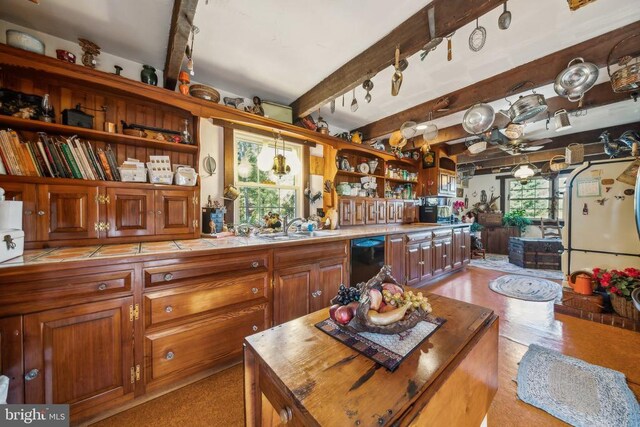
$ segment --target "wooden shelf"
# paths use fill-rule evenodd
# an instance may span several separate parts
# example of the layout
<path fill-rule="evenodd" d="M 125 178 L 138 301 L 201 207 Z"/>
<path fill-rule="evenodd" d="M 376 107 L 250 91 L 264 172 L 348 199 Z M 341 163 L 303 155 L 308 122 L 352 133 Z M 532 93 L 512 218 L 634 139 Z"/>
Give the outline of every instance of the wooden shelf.
<path fill-rule="evenodd" d="M 401 179 L 386 177 L 384 177 L 385 180 L 399 183 L 412 184 L 416 184 L 419 182 L 415 181 L 412 181 Z"/>
<path fill-rule="evenodd" d="M 179 152 L 195 154 L 198 150 L 197 145 L 189 145 L 155 140 L 147 138 L 138 137 L 115 133 L 111 133 L 97 130 L 54 123 L 49 123 L 36 120 L 23 119 L 10 116 L 4 116 L 0 115 L 0 125 L 12 128 L 15 130 L 27 130 L 52 134 L 75 135 L 88 139 L 112 143 L 116 143 L 147 148 L 151 148 Z"/>
<path fill-rule="evenodd" d="M 162 184 L 156 184 L 145 182 L 133 182 L 111 181 L 76 179 L 70 178 L 25 176 L 9 175 L 0 175 L 0 182 L 7 182 L 26 183 L 37 184 L 60 185 L 75 185 L 86 186 L 109 187 L 127 187 L 145 189 L 169 190 L 182 189 L 189 189 L 195 187 Z M 195 188 L 199 186 L 199 180 Z"/>
<path fill-rule="evenodd" d="M 337 170 L 337 174 L 341 175 L 352 176 L 360 177 L 369 176 L 377 178 L 384 179 L 384 177 L 379 175 L 367 174 L 359 172 L 354 172 L 342 170 Z"/>

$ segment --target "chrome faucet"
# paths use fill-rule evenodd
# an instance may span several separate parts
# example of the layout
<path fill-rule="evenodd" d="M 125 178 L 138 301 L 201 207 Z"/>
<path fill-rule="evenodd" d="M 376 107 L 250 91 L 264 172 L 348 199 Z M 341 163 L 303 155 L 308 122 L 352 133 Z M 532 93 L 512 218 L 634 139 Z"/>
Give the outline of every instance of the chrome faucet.
<path fill-rule="evenodd" d="M 283 220 L 284 225 L 283 230 L 285 236 L 288 236 L 288 231 L 291 226 L 295 223 L 298 222 L 302 222 L 306 221 L 305 218 L 300 218 L 302 217 L 295 218 L 290 221 L 287 221 L 287 217 L 284 217 L 284 222 Z"/>

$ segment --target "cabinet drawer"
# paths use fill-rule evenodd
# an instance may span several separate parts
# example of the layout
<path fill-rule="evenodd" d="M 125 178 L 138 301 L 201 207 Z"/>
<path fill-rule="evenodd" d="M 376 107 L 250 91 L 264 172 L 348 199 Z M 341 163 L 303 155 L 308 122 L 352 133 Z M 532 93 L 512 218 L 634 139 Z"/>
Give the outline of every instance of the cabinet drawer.
<path fill-rule="evenodd" d="M 452 236 L 452 231 L 450 230 L 445 230 L 443 231 L 434 231 L 433 233 L 433 237 L 434 239 L 451 238 Z"/>
<path fill-rule="evenodd" d="M 267 300 L 269 288 L 269 273 L 263 272 L 254 275 L 217 280 L 206 281 L 193 287 L 166 290 L 146 294 L 144 298 L 145 322 L 147 326 L 202 313 L 229 305 L 250 301 Z"/>
<path fill-rule="evenodd" d="M 239 254 L 230 254 L 216 258 L 206 257 L 199 258 L 195 261 L 185 262 L 178 260 L 171 260 L 160 262 L 145 266 L 144 275 L 145 287 L 152 287 L 185 283 L 192 279 L 200 278 L 204 276 L 210 276 L 214 274 L 230 272 L 243 272 L 259 271 L 263 272 L 269 270 L 269 251 L 261 251 L 259 252 L 253 252 L 245 255 Z"/>
<path fill-rule="evenodd" d="M 310 262 L 317 262 L 326 259 L 347 257 L 348 253 L 347 240 L 320 244 L 311 244 L 274 250 L 274 265 L 276 268 L 289 265 L 298 265 Z"/>
<path fill-rule="evenodd" d="M 432 236 L 432 232 L 424 232 L 420 233 L 415 233 L 407 234 L 407 240 L 411 242 L 414 242 L 426 240 L 431 240 Z"/>
<path fill-rule="evenodd" d="M 267 316 L 268 312 L 266 303 L 213 317 L 203 321 L 196 322 L 156 333 L 146 335 L 145 340 L 146 380 L 147 384 L 163 379 L 180 379 L 211 367 L 216 363 L 224 359 L 240 358 L 242 354 L 242 342 L 245 337 L 266 329 L 268 322 Z"/>
<path fill-rule="evenodd" d="M 133 269 L 128 270 L 106 271 L 100 271 L 93 274 L 74 275 L 68 271 L 62 270 L 48 274 L 47 279 L 25 282 L 11 281 L 2 285 L 2 303 L 0 307 L 0 316 L 7 315 L 11 312 L 29 313 L 57 307 L 66 306 L 78 301 L 85 302 L 132 294 Z"/>

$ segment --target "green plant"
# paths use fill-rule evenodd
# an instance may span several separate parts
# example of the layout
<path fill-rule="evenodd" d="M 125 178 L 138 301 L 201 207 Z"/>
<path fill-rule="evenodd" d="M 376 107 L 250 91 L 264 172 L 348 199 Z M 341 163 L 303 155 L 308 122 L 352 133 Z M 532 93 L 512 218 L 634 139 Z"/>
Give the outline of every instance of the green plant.
<path fill-rule="evenodd" d="M 503 217 L 503 226 L 514 226 L 519 228 L 521 232 L 525 232 L 527 226 L 532 224 L 530 219 L 525 216 L 525 209 L 513 209 L 505 214 Z"/>
<path fill-rule="evenodd" d="M 484 227 L 478 223 L 477 222 L 473 222 L 470 227 L 470 231 L 473 232 L 481 231 Z"/>
<path fill-rule="evenodd" d="M 629 301 L 631 301 L 631 293 L 636 287 L 640 287 L 640 270 L 635 268 L 626 268 L 623 270 L 609 270 L 598 268 L 594 268 L 593 271 L 594 277 L 598 284 L 600 286 L 605 289 L 609 295 L 614 294 L 624 298 Z"/>

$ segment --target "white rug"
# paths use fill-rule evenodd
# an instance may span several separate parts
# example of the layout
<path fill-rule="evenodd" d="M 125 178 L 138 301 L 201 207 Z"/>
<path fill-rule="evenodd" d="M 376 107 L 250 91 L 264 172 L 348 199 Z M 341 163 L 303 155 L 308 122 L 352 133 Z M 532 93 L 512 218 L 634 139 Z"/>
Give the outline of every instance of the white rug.
<path fill-rule="evenodd" d="M 500 271 L 515 274 L 557 280 L 563 280 L 564 276 L 562 272 L 557 270 L 551 270 L 529 269 L 520 267 L 513 264 L 509 263 L 507 255 L 487 254 L 485 260 L 481 259 L 472 259 L 470 265 L 475 267 L 492 270 Z"/>
<path fill-rule="evenodd" d="M 513 298 L 529 301 L 543 302 L 555 300 L 556 303 L 561 302 L 562 294 L 562 286 L 555 282 L 546 279 L 528 276 L 508 274 L 499 277 L 489 282 L 489 288 L 495 292 Z"/>

